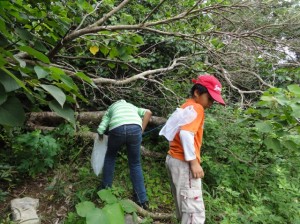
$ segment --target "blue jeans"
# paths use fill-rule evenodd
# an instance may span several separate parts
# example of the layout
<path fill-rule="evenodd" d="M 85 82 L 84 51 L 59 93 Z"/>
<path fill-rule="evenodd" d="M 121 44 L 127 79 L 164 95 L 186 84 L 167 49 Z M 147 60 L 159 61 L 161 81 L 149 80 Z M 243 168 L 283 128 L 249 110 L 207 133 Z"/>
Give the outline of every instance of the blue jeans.
<path fill-rule="evenodd" d="M 138 125 L 132 124 L 128 124 L 117 127 L 109 131 L 108 136 L 108 145 L 106 154 L 104 162 L 103 171 L 102 188 L 112 187 L 112 185 L 117 154 L 123 145 L 126 145 L 127 150 L 127 154 L 130 171 L 130 177 L 138 204 L 139 203 L 143 203 L 148 200 L 144 183 L 144 179 L 142 171 L 140 153 L 140 148 L 142 140 L 142 128 Z"/>

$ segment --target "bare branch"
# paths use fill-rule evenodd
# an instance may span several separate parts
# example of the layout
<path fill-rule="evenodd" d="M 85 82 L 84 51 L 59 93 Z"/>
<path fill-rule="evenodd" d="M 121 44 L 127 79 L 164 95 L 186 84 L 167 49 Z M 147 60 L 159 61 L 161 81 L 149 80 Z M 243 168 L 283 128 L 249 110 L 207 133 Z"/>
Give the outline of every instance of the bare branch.
<path fill-rule="evenodd" d="M 159 4 L 151 11 L 141 23 L 142 24 L 144 24 L 152 15 L 156 10 L 157 12 L 157 9 L 167 0 L 161 0 Z"/>
<path fill-rule="evenodd" d="M 130 2 L 130 0 L 124 0 L 124 1 L 119 4 L 119 5 L 109 12 L 107 14 L 103 15 L 103 17 L 91 25 L 87 28 L 92 27 L 99 26 L 103 24 L 103 23 L 107 21 L 108 17 L 109 18 L 117 12 L 121 10 L 124 6 Z"/>
<path fill-rule="evenodd" d="M 92 14 L 96 11 L 97 11 L 99 7 L 102 2 L 103 1 L 101 1 L 97 3 L 93 11 L 85 15 L 82 20 L 78 26 L 75 30 L 75 31 L 79 30 L 86 19 L 86 18 Z"/>
<path fill-rule="evenodd" d="M 256 73 L 252 71 L 246 70 L 238 70 L 235 72 L 240 72 L 249 73 L 253 75 L 258 78 L 260 82 L 264 85 L 269 87 L 270 88 L 275 87 L 273 86 L 272 85 L 267 83 Z"/>
<path fill-rule="evenodd" d="M 154 74 L 160 73 L 164 73 L 173 70 L 174 68 L 183 65 L 178 61 L 186 60 L 185 56 L 181 58 L 178 58 L 173 60 L 173 63 L 169 66 L 165 68 L 156 69 L 152 70 L 148 70 L 141 73 L 135 75 L 129 78 L 123 79 L 124 80 L 119 80 L 104 78 L 97 78 L 93 79 L 94 83 L 97 84 L 107 84 L 122 85 L 127 84 L 131 82 L 135 81 L 139 79 L 143 79 L 147 76 Z"/>

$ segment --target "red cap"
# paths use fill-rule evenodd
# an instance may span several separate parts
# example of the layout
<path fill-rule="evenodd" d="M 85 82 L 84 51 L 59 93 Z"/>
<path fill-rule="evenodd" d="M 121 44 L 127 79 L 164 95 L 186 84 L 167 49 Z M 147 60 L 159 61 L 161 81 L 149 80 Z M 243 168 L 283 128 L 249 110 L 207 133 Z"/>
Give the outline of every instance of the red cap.
<path fill-rule="evenodd" d="M 223 99 L 222 100 L 221 92 L 222 86 L 218 79 L 211 75 L 201 75 L 196 79 L 192 79 L 192 82 L 196 84 L 200 84 L 205 87 L 206 87 L 209 93 L 214 100 L 223 105 L 225 105 L 225 103 Z"/>

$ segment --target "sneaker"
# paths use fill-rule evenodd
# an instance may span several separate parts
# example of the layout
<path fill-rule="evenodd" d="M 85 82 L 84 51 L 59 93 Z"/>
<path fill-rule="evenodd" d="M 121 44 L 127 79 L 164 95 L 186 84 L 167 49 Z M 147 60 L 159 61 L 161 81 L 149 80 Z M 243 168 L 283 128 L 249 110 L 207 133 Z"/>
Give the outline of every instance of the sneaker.
<path fill-rule="evenodd" d="M 145 210 L 149 210 L 149 203 L 150 202 L 146 201 L 143 203 L 138 203 L 139 206 Z"/>

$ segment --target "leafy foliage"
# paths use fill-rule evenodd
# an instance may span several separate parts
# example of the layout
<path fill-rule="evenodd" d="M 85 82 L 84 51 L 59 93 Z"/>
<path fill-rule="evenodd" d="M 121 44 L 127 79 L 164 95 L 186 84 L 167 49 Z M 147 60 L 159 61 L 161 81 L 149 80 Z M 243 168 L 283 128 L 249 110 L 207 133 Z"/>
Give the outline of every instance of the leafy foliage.
<path fill-rule="evenodd" d="M 2 0 L 0 4 L 0 140 L 1 148 L 0 179 L 1 185 L 0 200 L 4 200 L 9 190 L 15 183 L 19 172 L 33 176 L 63 167 L 76 188 L 72 198 L 72 207 L 66 218 L 65 223 L 122 222 L 125 214 L 136 211 L 120 198 L 130 198 L 132 190 L 128 173 L 126 156 L 121 152 L 116 168 L 117 176 L 112 189 L 95 194 L 95 189 L 101 181 L 92 176 L 90 167 L 87 140 L 82 141 L 74 137 L 75 111 L 101 110 L 117 99 L 124 98 L 137 105 L 149 108 L 158 116 L 165 116 L 183 101 L 190 88 L 190 79 L 200 73 L 209 72 L 221 78 L 229 105 L 224 110 L 217 107 L 208 113 L 206 119 L 202 163 L 205 173 L 204 184 L 204 194 L 207 213 L 207 223 L 298 223 L 300 219 L 299 196 L 299 134 L 300 100 L 299 79 L 299 4 L 296 0 L 288 1 L 228 1 L 210 0 L 201 2 L 188 0 L 162 1 L 158 0 L 131 2 L 110 16 L 103 16 L 116 9 L 121 1 L 62 1 Z M 146 186 L 151 210 L 173 212 L 174 207 L 170 193 L 163 160 L 145 158 L 143 162 Z M 60 127 L 56 132 L 43 133 L 39 131 L 24 133 L 24 129 L 6 128 L 24 125 L 27 112 L 52 110 L 65 119 L 73 126 Z M 150 137 L 145 136 L 143 144 L 149 149 L 166 154 L 169 144 L 152 132 Z M 51 190 L 58 192 L 57 197 L 66 198 L 64 188 L 67 182 L 63 181 Z M 174 68 L 169 67 L 175 59 L 180 59 Z M 153 69 L 169 68 L 152 74 Z M 1 222 L 10 223 L 6 217 Z M 241 108 L 234 107 L 240 102 Z M 121 82 L 133 79 L 127 83 Z"/>
<path fill-rule="evenodd" d="M 24 173 L 29 173 L 30 176 L 34 176 L 40 173 L 45 173 L 48 169 L 53 167 L 56 161 L 56 156 L 60 151 L 60 147 L 57 143 L 55 139 L 48 135 L 42 135 L 40 131 L 36 131 L 29 133 L 18 136 L 12 146 L 14 155 L 17 159 L 18 164 L 18 168 L 19 172 Z"/>
<path fill-rule="evenodd" d="M 294 102 L 298 106 L 299 99 L 298 90 L 299 86 L 291 85 L 286 89 L 272 88 L 264 93 L 256 108 L 249 108 L 245 113 L 241 111 L 235 115 L 228 108 L 225 112 L 214 111 L 215 116 L 209 116 L 206 121 L 203 151 L 203 166 L 206 171 L 205 180 L 208 198 L 206 203 L 208 211 L 208 220 L 217 220 L 221 223 L 279 223 L 286 222 L 295 223 L 300 218 L 299 205 L 297 201 L 299 194 L 299 188 L 296 184 L 299 180 L 298 163 L 299 153 L 299 124 L 298 117 L 293 109 Z M 216 116 L 222 118 L 220 123 L 216 120 Z"/>
<path fill-rule="evenodd" d="M 107 204 L 101 209 L 96 207 L 94 203 L 87 201 L 82 202 L 76 205 L 76 209 L 77 213 L 80 217 L 86 218 L 86 224 L 107 223 L 124 223 L 124 213 L 135 213 L 136 211 L 135 207 L 129 202 L 125 200 L 118 201 L 116 197 L 112 194 L 110 190 L 102 190 L 98 192 L 98 194 L 102 201 Z"/>

